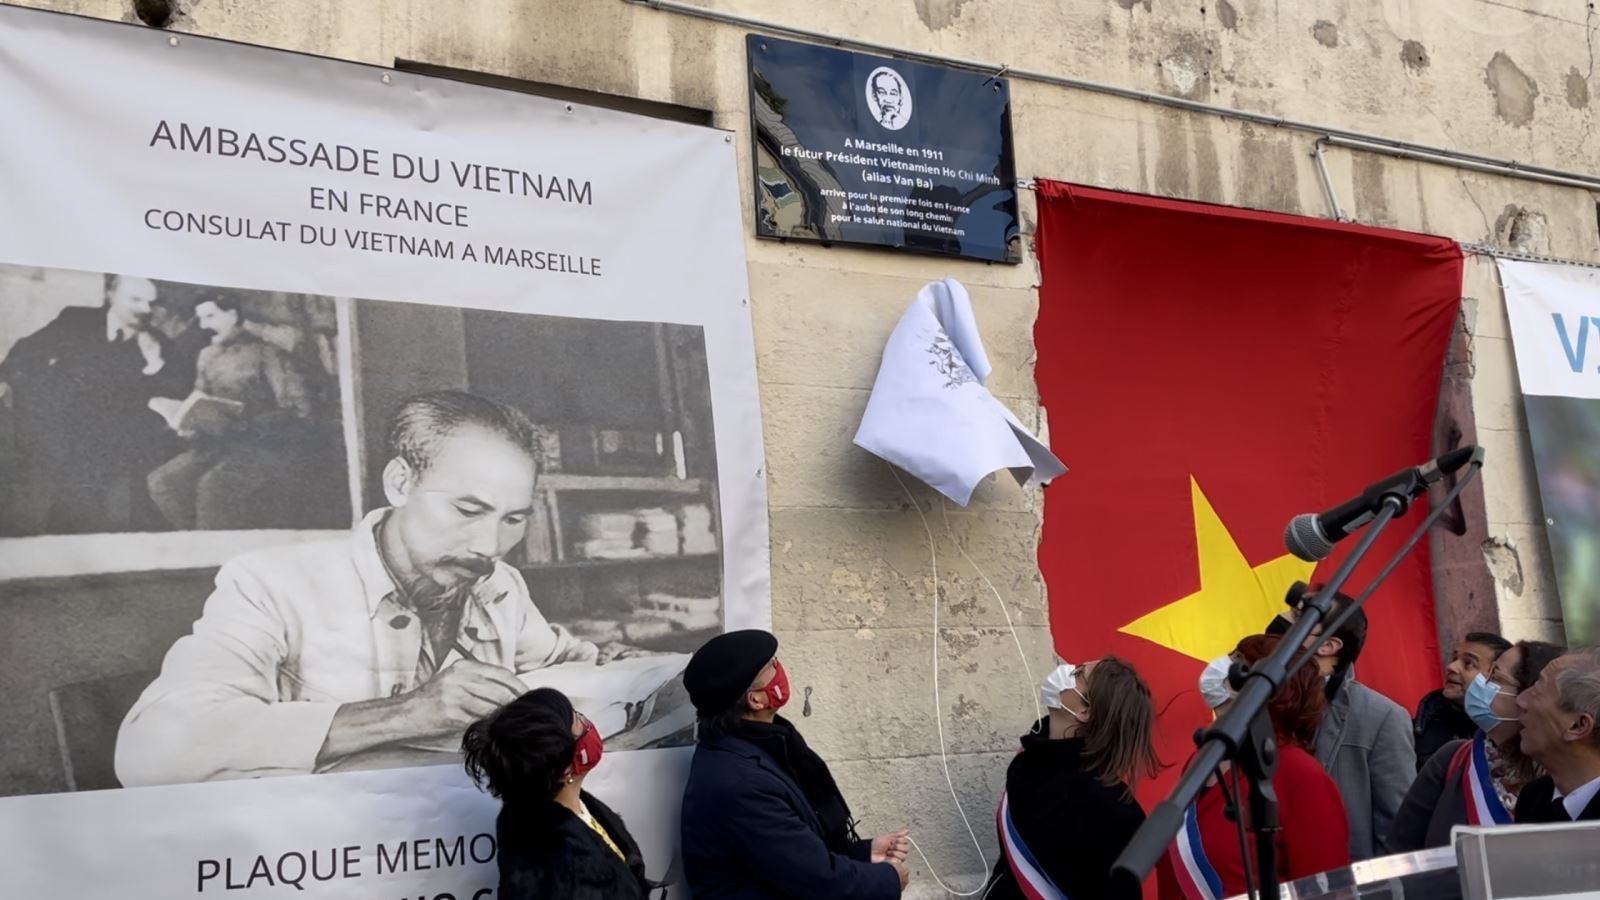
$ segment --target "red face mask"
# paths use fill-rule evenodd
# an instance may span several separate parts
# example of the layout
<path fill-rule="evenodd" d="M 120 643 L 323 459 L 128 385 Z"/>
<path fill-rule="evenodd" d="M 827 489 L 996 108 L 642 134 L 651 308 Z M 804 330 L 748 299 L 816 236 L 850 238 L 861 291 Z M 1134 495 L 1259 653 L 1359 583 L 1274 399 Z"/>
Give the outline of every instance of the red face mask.
<path fill-rule="evenodd" d="M 574 774 L 581 777 L 594 769 L 598 764 L 603 754 L 603 740 L 598 731 L 588 719 L 579 712 L 578 716 L 584 729 L 577 739 L 572 762 Z"/>
<path fill-rule="evenodd" d="M 769 709 L 776 710 L 784 706 L 790 698 L 790 687 L 787 673 L 781 661 L 774 660 L 775 673 L 772 679 L 766 687 L 762 689 L 767 698 Z"/>

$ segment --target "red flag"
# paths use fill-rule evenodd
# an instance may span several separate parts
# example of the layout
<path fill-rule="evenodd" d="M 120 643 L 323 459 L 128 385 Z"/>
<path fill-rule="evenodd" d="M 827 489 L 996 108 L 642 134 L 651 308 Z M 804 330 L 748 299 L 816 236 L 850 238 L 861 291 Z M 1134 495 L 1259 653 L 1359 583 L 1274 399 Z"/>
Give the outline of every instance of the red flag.
<path fill-rule="evenodd" d="M 1194 729 L 1211 720 L 1195 686 L 1203 661 L 1228 651 L 1240 636 L 1261 631 L 1281 605 L 1284 589 L 1296 579 L 1311 580 L 1311 567 L 1286 556 L 1282 530 L 1295 513 L 1320 511 L 1355 495 L 1364 485 L 1429 457 L 1443 358 L 1460 303 L 1462 265 L 1458 246 L 1442 238 L 1041 182 L 1037 246 L 1042 268 L 1037 377 L 1054 450 L 1072 469 L 1047 489 L 1041 559 L 1058 653 L 1077 662 L 1112 652 L 1133 662 L 1149 680 L 1160 704 L 1173 703 L 1162 719 L 1162 756 L 1170 764 L 1187 759 Z M 1429 560 L 1423 540 L 1367 604 L 1371 631 L 1356 676 L 1409 709 L 1441 682 Z M 1390 527 L 1346 588 L 1353 594 L 1400 546 L 1425 514 L 1421 503 Z M 1355 541 L 1349 540 L 1314 575 L 1325 580 Z M 1165 792 L 1177 769 L 1143 790 L 1147 802 Z"/>

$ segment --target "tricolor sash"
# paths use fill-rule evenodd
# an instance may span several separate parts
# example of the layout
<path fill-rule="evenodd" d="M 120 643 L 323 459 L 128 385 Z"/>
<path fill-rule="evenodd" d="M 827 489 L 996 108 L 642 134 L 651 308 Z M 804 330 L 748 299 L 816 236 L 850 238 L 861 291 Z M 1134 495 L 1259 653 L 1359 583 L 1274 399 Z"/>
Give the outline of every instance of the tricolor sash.
<path fill-rule="evenodd" d="M 1207 857 L 1202 843 L 1195 803 L 1191 804 L 1185 812 L 1184 827 L 1167 851 L 1180 889 L 1186 900 L 1221 900 L 1224 894 L 1221 879 Z"/>
<path fill-rule="evenodd" d="M 1002 851 L 1023 895 L 1029 900 L 1068 900 L 1066 894 L 1056 887 L 1029 850 L 1023 840 L 1011 817 L 1007 793 L 1003 792 L 997 814 L 997 826 L 1000 838 Z"/>
<path fill-rule="evenodd" d="M 1474 826 L 1511 824 L 1513 817 L 1505 808 L 1495 788 L 1487 755 L 1486 734 L 1480 730 L 1469 742 L 1460 748 L 1452 759 L 1449 771 L 1452 778 L 1459 774 L 1461 786 L 1464 795 L 1468 824 Z"/>

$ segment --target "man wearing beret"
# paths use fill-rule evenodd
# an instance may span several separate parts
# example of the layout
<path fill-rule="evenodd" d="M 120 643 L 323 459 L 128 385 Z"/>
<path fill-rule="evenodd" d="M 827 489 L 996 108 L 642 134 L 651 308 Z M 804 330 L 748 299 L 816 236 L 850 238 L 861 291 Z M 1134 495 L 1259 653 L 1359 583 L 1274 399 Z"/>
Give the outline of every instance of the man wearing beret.
<path fill-rule="evenodd" d="M 776 713 L 790 698 L 788 676 L 777 656 L 778 639 L 766 631 L 746 630 L 720 635 L 699 648 L 686 667 L 683 682 L 698 715 L 697 746 L 685 792 L 682 813 L 682 848 L 686 880 L 697 900 L 892 900 L 899 897 L 909 879 L 906 858 L 909 842 L 905 831 L 863 841 L 856 836 L 854 820 L 825 762 L 807 746 L 793 724 Z"/>

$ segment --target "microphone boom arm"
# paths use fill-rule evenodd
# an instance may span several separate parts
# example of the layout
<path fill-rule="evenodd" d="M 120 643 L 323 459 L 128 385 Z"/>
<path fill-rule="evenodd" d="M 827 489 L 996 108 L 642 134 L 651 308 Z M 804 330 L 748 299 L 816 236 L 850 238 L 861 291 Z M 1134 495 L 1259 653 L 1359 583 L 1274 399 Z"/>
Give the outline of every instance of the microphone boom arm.
<path fill-rule="evenodd" d="M 1346 610 L 1324 628 L 1324 633 L 1336 632 L 1359 610 L 1406 556 L 1452 505 L 1481 468 L 1483 459 L 1482 448 L 1474 448 L 1475 452 L 1468 470 L 1429 513 L 1415 532 Z M 1312 657 L 1316 651 L 1314 646 L 1308 650 L 1303 650 L 1290 666 L 1289 671 L 1293 671 Z"/>
<path fill-rule="evenodd" d="M 1246 766 L 1252 782 L 1252 827 L 1257 830 L 1258 877 L 1249 887 L 1251 897 L 1267 898 L 1279 895 L 1270 834 L 1277 826 L 1275 797 L 1257 793 L 1255 775 L 1265 766 L 1268 780 L 1277 763 L 1265 706 L 1289 672 L 1296 671 L 1314 656 L 1315 648 L 1301 649 L 1313 628 L 1327 616 L 1333 597 L 1353 573 L 1391 520 L 1406 510 L 1410 498 L 1385 491 L 1376 516 L 1350 555 L 1341 563 L 1330 580 L 1310 599 L 1271 655 L 1253 666 L 1229 709 L 1198 737 L 1199 752 L 1168 797 L 1157 805 L 1112 866 L 1111 877 L 1124 890 L 1137 891 L 1184 825 L 1186 811 L 1224 760 L 1237 760 Z M 1335 631 L 1355 614 L 1454 501 L 1483 466 L 1483 451 L 1475 447 L 1466 463 L 1471 468 L 1433 509 L 1396 555 L 1342 614 L 1329 623 L 1324 633 Z M 1263 747 L 1262 722 L 1267 723 Z M 1259 813 L 1269 813 L 1265 822 Z"/>
<path fill-rule="evenodd" d="M 1228 710 L 1198 737 L 1200 748 L 1197 757 L 1168 797 L 1158 805 L 1113 864 L 1111 875 L 1123 890 L 1137 891 L 1181 828 L 1187 808 L 1194 802 L 1219 764 L 1226 759 L 1248 762 L 1240 757 L 1253 756 L 1276 767 L 1277 747 L 1272 743 L 1270 725 L 1266 730 L 1267 747 L 1255 746 L 1250 754 L 1241 753 L 1253 731 L 1259 736 L 1261 729 L 1252 727 L 1255 719 L 1266 717 L 1266 705 L 1286 676 L 1291 658 L 1327 614 L 1332 598 L 1403 505 L 1401 499 L 1389 494 L 1352 554 L 1342 563 L 1330 581 L 1308 601 L 1272 654 L 1254 664 Z M 1252 893 L 1263 887 L 1276 893 L 1277 875 L 1267 865 L 1259 865 Z M 1258 857 L 1267 857 L 1260 844 L 1272 844 L 1272 834 L 1257 835 Z M 1258 783 L 1257 773 L 1247 771 L 1254 792 Z M 1252 827 L 1268 825 L 1253 814 Z M 1260 773 L 1270 783 L 1271 771 Z M 1252 796 L 1252 813 L 1259 800 Z M 1277 825 L 1274 808 L 1270 824 Z"/>

